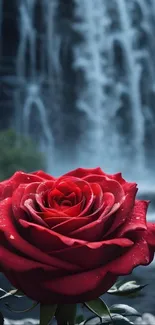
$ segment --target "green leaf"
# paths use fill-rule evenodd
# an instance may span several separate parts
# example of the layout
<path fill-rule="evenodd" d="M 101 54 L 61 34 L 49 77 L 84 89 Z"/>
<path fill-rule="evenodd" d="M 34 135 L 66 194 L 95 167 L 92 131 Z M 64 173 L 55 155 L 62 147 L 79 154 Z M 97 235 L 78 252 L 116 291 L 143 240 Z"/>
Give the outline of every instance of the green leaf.
<path fill-rule="evenodd" d="M 76 318 L 76 324 L 79 324 L 84 321 L 84 316 L 81 314 L 80 316 L 79 314 Z"/>
<path fill-rule="evenodd" d="M 17 289 L 16 288 L 16 293 L 13 295 L 17 297 L 22 297 L 26 295 L 21 291 Z"/>
<path fill-rule="evenodd" d="M 109 318 L 106 316 L 102 317 L 102 324 L 111 325 L 111 324 L 116 325 L 134 325 L 134 323 L 132 322 L 127 318 L 119 314 L 111 314 L 112 319 L 113 323 L 112 324 L 110 319 L 109 321 Z"/>
<path fill-rule="evenodd" d="M 110 307 L 110 312 L 113 313 L 120 314 L 124 316 L 141 316 L 141 315 L 137 310 L 130 306 L 125 304 L 115 304 Z"/>
<path fill-rule="evenodd" d="M 135 282 L 137 281 L 131 281 L 127 282 L 123 284 L 118 287 L 117 288 L 117 289 L 113 287 L 109 290 L 108 291 L 109 294 L 120 296 L 134 296 L 138 294 L 143 288 L 147 286 L 147 284 L 145 285 L 140 285 Z"/>
<path fill-rule="evenodd" d="M 78 325 L 101 325 L 101 319 L 98 317 L 93 317 L 95 316 L 88 318 L 86 321 Z"/>
<path fill-rule="evenodd" d="M 120 286 L 124 284 L 124 280 L 119 280 L 116 282 L 115 283 L 110 289 L 110 290 L 114 289 L 112 290 L 116 289 L 115 290 L 119 288 Z"/>
<path fill-rule="evenodd" d="M 95 314 L 101 318 L 104 315 L 108 315 L 110 318 L 112 322 L 110 311 L 108 307 L 104 301 L 100 298 L 95 299 L 97 300 L 93 300 L 86 302 L 85 301 L 85 305 Z"/>
<path fill-rule="evenodd" d="M 35 308 L 39 303 L 38 302 L 34 302 L 31 307 L 28 308 L 24 310 L 15 310 L 11 308 L 13 307 L 9 307 L 11 306 L 7 303 L 4 305 L 12 312 L 17 313 L 21 313 L 28 312 Z"/>
<path fill-rule="evenodd" d="M 6 290 L 0 289 L 0 291 L 2 291 L 6 293 L 4 295 L 0 297 L 0 300 L 6 298 L 10 296 L 21 296 L 22 295 L 20 291 L 17 289 L 13 289 L 8 292 L 4 291 Z"/>
<path fill-rule="evenodd" d="M 74 325 L 76 320 L 76 304 L 59 304 L 55 316 L 58 323 L 58 324 L 65 325 Z"/>
<path fill-rule="evenodd" d="M 127 290 L 130 289 L 128 290 L 133 289 L 140 287 L 139 283 L 138 285 L 136 281 L 129 281 L 124 283 L 120 286 L 119 285 L 119 290 Z M 146 286 L 145 284 L 144 286 Z"/>
<path fill-rule="evenodd" d="M 112 322 L 110 319 L 108 315 L 103 316 L 100 320 L 98 317 L 92 317 L 88 319 L 84 322 L 83 322 L 78 325 L 99 325 L 103 324 L 108 325 L 134 325 L 134 323 L 132 322 L 127 318 L 121 315 L 115 314 L 111 314 L 112 318 Z"/>
<path fill-rule="evenodd" d="M 56 304 L 54 305 L 46 305 L 40 304 L 40 325 L 48 325 L 51 320 L 52 320 L 55 315 L 56 309 L 57 309 L 57 305 Z"/>

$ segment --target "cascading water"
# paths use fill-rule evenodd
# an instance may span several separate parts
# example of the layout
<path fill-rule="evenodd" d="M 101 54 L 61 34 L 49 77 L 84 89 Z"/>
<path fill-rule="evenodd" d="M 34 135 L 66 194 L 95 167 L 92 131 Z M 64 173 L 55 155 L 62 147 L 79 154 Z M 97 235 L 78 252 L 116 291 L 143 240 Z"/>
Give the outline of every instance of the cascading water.
<path fill-rule="evenodd" d="M 73 27 L 83 38 L 82 44 L 77 44 L 74 48 L 74 61 L 73 66 L 76 72 L 81 71 L 86 86 L 79 92 L 76 103 L 78 110 L 84 113 L 85 122 L 83 125 L 84 130 L 83 131 L 82 141 L 80 145 L 79 156 L 79 160 L 83 161 L 85 159 L 86 166 L 88 166 L 88 155 L 91 156 L 90 164 L 95 165 L 97 161 L 102 156 L 103 150 L 103 138 L 104 130 L 103 109 L 105 101 L 104 87 L 105 79 L 103 68 L 102 55 L 104 48 L 103 38 L 104 28 L 104 5 L 102 5 L 102 0 L 94 2 L 93 0 L 88 1 L 86 0 L 82 1 L 76 0 L 75 15 L 75 20 L 79 18 L 79 23 L 74 23 Z"/>
<path fill-rule="evenodd" d="M 21 84 L 17 88 L 14 95 L 15 97 L 15 101 L 16 113 L 15 117 L 16 123 L 16 128 L 19 132 L 23 132 L 25 136 L 29 134 L 39 141 L 40 150 L 44 151 L 48 150 L 53 155 L 53 139 L 52 130 L 48 122 L 48 115 L 44 101 L 44 96 L 42 90 L 42 86 L 46 79 L 45 71 L 41 71 L 41 75 L 38 77 L 37 70 L 37 31 L 34 24 L 34 19 L 37 0 L 26 0 L 19 2 L 19 42 L 17 51 L 16 62 L 16 73 L 18 80 Z M 27 67 L 27 51 L 29 56 L 29 67 Z M 44 52 L 40 54 L 44 57 Z M 33 122 L 31 125 L 31 120 Z"/>
<path fill-rule="evenodd" d="M 144 120 L 143 113 L 141 107 L 141 96 L 139 86 L 140 88 L 141 65 L 137 62 L 136 57 L 137 51 L 133 49 L 133 40 L 136 30 L 132 27 L 131 22 L 130 16 L 128 12 L 127 2 L 123 0 L 118 0 L 118 9 L 120 20 L 120 24 L 121 32 L 119 40 L 123 49 L 125 53 L 125 58 L 127 67 L 126 68 L 128 77 L 128 81 L 129 91 L 131 104 L 132 114 L 131 112 L 132 118 L 132 124 L 133 124 L 132 128 L 135 151 L 138 151 L 135 157 L 139 160 L 135 162 L 143 166 L 143 155 L 144 155 L 143 151 L 144 149 L 143 144 L 145 132 L 144 127 Z"/>
<path fill-rule="evenodd" d="M 153 137 L 155 130 L 155 63 L 154 59 L 155 45 L 154 35 L 155 9 L 154 0 L 104 0 L 70 0 L 67 12 L 65 1 L 55 0 L 19 0 L 15 3 L 17 18 L 18 40 L 16 48 L 14 75 L 9 77 L 16 82 L 12 92 L 13 104 L 15 108 L 13 112 L 17 131 L 29 135 L 37 142 L 40 149 L 47 152 L 48 171 L 57 174 L 78 166 L 85 166 L 89 167 L 99 165 L 111 173 L 120 170 L 127 176 L 145 179 L 146 170 L 151 169 L 151 165 L 155 158 L 155 147 Z M 1 8 L 0 13 L 0 22 L 4 19 L 4 14 Z"/>

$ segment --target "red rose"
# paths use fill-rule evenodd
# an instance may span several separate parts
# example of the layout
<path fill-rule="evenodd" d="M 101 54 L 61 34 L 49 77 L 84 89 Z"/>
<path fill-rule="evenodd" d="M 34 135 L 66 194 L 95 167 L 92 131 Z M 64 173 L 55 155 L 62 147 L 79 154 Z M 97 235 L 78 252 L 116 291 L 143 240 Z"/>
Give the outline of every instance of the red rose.
<path fill-rule="evenodd" d="M 108 290 L 114 283 L 119 275 L 129 274 L 135 266 L 148 264 L 152 261 L 155 244 L 155 234 L 154 225 L 146 223 L 147 201 L 134 200 L 137 190 L 135 183 L 128 183 L 122 178 L 121 174 L 107 175 L 100 168 L 92 169 L 84 169 L 80 168 L 66 174 L 59 178 L 55 178 L 41 171 L 28 174 L 21 172 L 17 172 L 10 179 L 0 183 L 0 268 L 14 286 L 22 291 L 32 299 L 44 303 L 73 303 L 86 301 L 96 298 Z"/>

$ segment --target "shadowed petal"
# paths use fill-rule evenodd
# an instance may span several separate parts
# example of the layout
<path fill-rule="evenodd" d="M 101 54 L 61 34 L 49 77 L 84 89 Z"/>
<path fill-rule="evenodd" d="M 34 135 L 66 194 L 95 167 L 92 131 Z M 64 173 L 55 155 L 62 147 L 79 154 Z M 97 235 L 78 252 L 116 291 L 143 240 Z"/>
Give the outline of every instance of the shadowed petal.
<path fill-rule="evenodd" d="M 148 243 L 154 250 L 155 252 L 155 223 L 148 222 L 147 225 L 147 239 Z"/>
<path fill-rule="evenodd" d="M 93 269 L 107 264 L 115 258 L 118 257 L 124 253 L 134 244 L 131 240 L 124 238 L 119 238 L 117 239 L 113 239 L 108 241 L 104 241 L 89 243 L 82 245 L 78 245 L 72 248 L 68 248 L 53 252 L 52 250 L 51 254 L 66 261 L 72 261 L 72 263 L 78 265 L 83 268 L 85 269 L 83 270 Z"/>

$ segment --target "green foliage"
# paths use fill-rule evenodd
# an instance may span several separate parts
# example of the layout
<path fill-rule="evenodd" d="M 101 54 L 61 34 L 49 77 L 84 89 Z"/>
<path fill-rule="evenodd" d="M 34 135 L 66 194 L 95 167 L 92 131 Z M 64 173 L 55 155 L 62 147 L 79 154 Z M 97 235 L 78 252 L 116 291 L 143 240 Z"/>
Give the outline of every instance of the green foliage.
<path fill-rule="evenodd" d="M 30 172 L 39 169 L 45 169 L 45 163 L 44 163 L 42 154 L 37 150 L 36 145 L 34 145 L 30 139 L 22 136 L 17 136 L 17 134 L 11 129 L 7 129 L 9 130 L 1 131 L 0 134 L 0 181 L 1 181 L 8 178 L 13 175 L 12 174 L 18 170 L 21 170 L 26 172 Z"/>
<path fill-rule="evenodd" d="M 104 301 L 100 298 L 95 299 L 97 300 L 92 300 L 88 302 L 85 302 L 85 304 L 87 307 L 89 309 L 95 314 L 100 317 L 102 317 L 104 315 L 108 315 L 110 318 L 110 311 L 108 307 Z"/>
<path fill-rule="evenodd" d="M 76 316 L 77 305 L 75 304 L 59 304 L 57 309 L 55 315 L 57 322 L 57 324 L 66 325 L 73 325 L 75 324 Z"/>
<path fill-rule="evenodd" d="M 40 304 L 40 323 L 38 324 L 43 325 L 48 325 L 49 323 L 53 318 L 55 314 L 57 307 L 56 303 L 55 305 L 44 305 Z"/>
<path fill-rule="evenodd" d="M 141 290 L 147 286 L 147 284 L 143 285 L 138 285 L 136 281 L 130 281 L 123 283 L 121 282 L 123 281 L 119 281 L 115 283 L 114 286 L 113 285 L 109 291 L 108 289 L 108 294 L 120 296 L 135 297 L 138 295 Z"/>

